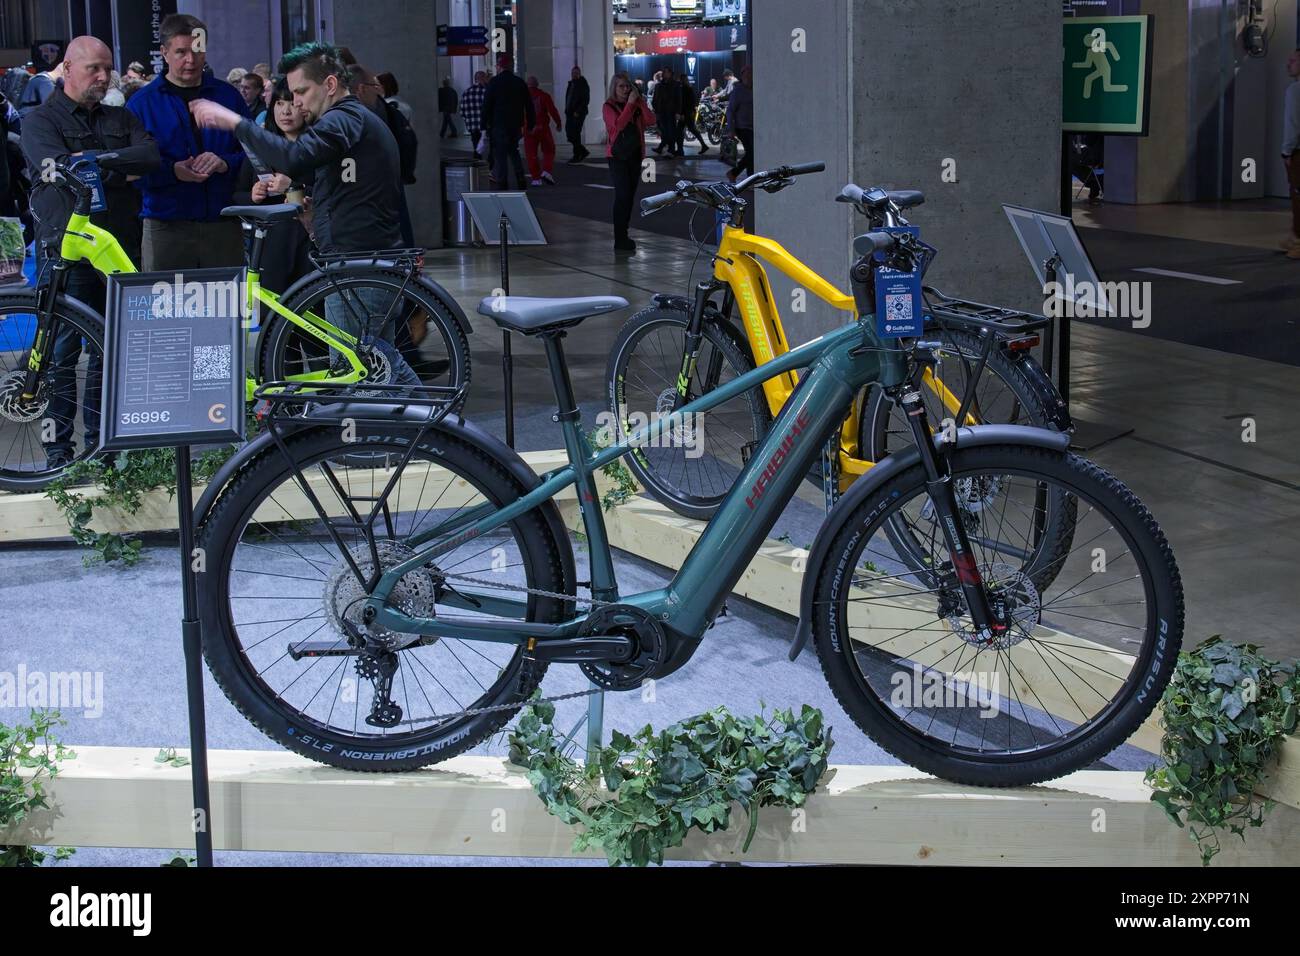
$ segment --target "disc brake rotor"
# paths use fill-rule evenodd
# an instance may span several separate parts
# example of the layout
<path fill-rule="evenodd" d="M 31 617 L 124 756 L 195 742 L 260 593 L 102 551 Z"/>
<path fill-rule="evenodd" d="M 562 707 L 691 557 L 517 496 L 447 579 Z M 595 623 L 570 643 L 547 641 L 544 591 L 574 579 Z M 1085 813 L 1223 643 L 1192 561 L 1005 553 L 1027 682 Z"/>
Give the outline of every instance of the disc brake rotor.
<path fill-rule="evenodd" d="M 12 422 L 25 424 L 40 419 L 45 413 L 49 405 L 48 376 L 42 379 L 35 397 L 27 401 L 22 400 L 22 394 L 27 373 L 25 369 L 18 369 L 0 377 L 0 416 Z"/>
<path fill-rule="evenodd" d="M 1005 625 L 1005 630 L 991 634 L 980 633 L 965 613 L 965 602 L 958 593 L 956 601 L 947 605 L 946 619 L 954 634 L 966 642 L 983 648 L 1005 650 L 1022 642 L 1041 620 L 1042 598 L 1032 581 L 1021 569 L 1004 563 L 995 563 L 980 570 L 994 622 Z"/>

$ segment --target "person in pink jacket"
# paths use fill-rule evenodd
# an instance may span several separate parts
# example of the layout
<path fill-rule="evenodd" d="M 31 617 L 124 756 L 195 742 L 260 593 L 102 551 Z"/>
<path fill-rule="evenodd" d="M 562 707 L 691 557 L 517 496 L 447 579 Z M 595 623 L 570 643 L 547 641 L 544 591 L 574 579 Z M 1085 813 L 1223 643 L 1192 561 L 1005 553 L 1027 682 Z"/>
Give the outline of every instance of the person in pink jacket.
<path fill-rule="evenodd" d="M 527 84 L 534 106 L 536 125 L 524 131 L 525 153 L 532 179 L 531 186 L 540 186 L 545 182 L 554 185 L 556 181 L 552 174 L 556 145 L 549 123 L 554 122 L 557 131 L 562 129 L 561 117 L 551 96 L 541 89 L 537 77 L 530 74 L 527 78 Z"/>
<path fill-rule="evenodd" d="M 633 252 L 637 247 L 627 233 L 640 179 L 641 166 L 645 153 L 644 130 L 656 123 L 656 117 L 626 73 L 618 73 L 612 78 L 608 96 L 603 106 L 603 117 L 607 133 L 607 157 L 614 189 L 613 218 L 616 252 Z"/>

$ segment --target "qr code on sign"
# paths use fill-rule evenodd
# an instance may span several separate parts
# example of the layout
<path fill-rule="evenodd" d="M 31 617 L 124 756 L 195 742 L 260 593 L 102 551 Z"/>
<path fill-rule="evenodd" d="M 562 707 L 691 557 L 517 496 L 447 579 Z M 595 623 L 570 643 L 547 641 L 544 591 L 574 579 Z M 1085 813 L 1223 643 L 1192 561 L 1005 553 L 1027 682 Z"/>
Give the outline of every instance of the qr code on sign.
<path fill-rule="evenodd" d="M 887 320 L 894 322 L 907 323 L 912 320 L 912 296 L 908 294 L 885 295 Z"/>
<path fill-rule="evenodd" d="M 227 345 L 219 346 L 195 346 L 193 350 L 193 379 L 197 381 L 229 379 L 231 375 L 232 346 Z"/>

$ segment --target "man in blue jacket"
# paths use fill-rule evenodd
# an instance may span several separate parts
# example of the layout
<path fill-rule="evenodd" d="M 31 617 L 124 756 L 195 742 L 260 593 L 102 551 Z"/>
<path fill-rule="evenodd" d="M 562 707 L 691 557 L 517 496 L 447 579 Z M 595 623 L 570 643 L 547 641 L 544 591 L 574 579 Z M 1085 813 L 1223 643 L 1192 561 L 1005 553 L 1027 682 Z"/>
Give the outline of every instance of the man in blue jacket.
<path fill-rule="evenodd" d="M 246 105 L 237 88 L 205 72 L 207 35 L 205 24 L 189 14 L 172 14 L 163 19 L 160 30 L 165 71 L 133 96 L 127 105 L 157 142 L 163 163 L 157 171 L 136 181 L 142 192 L 141 216 L 143 220 L 142 267 L 147 271 L 239 265 L 243 260 L 242 235 L 237 221 L 220 217 L 221 208 L 231 205 L 239 167 L 245 158 L 241 145 L 229 130 L 200 127 L 193 119 L 188 105 L 198 99 L 213 101 L 246 116 Z"/>

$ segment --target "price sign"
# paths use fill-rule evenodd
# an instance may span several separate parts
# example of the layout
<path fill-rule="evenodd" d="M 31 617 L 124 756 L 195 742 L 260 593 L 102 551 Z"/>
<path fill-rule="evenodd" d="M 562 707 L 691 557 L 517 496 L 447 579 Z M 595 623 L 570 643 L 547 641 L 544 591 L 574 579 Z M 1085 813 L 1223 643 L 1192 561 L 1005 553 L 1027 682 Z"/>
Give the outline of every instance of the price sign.
<path fill-rule="evenodd" d="M 108 277 L 107 315 L 102 403 L 102 450 L 111 450 L 244 441 L 245 416 L 244 329 L 246 285 L 244 268 L 220 268 L 168 273 L 113 274 Z"/>

